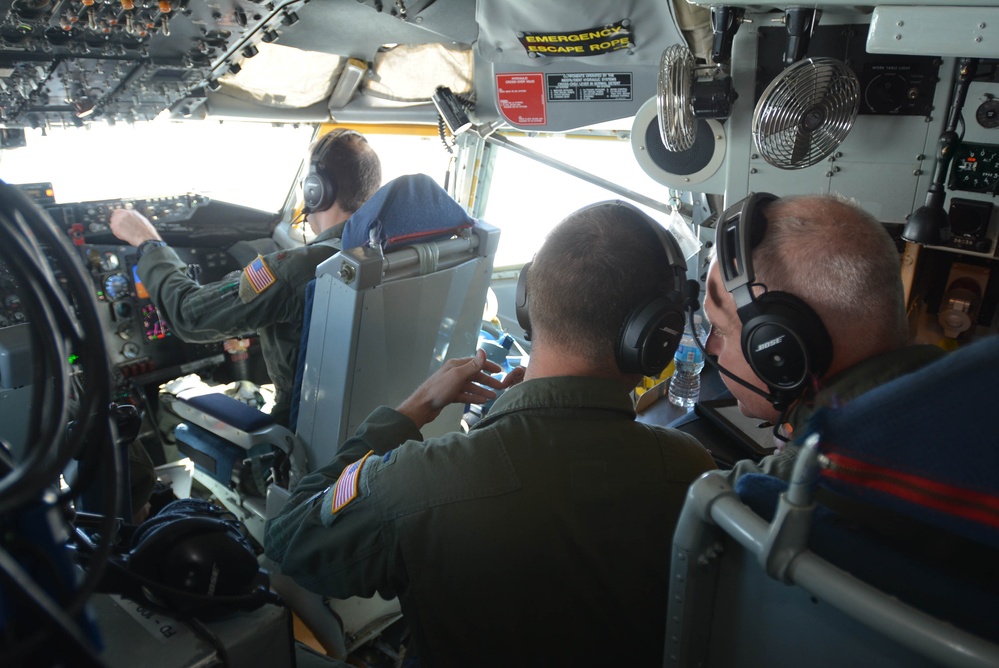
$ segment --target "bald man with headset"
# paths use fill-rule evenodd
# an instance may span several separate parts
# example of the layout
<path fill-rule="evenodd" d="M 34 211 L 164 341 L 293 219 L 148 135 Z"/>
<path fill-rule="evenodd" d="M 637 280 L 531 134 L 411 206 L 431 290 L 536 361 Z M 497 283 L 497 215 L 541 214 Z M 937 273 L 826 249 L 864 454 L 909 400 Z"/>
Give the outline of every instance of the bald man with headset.
<path fill-rule="evenodd" d="M 709 270 L 704 310 L 712 328 L 706 344 L 707 359 L 717 366 L 744 415 L 772 422 L 788 441 L 804 433 L 813 411 L 820 406 L 849 401 L 863 393 L 932 362 L 945 353 L 935 346 L 910 346 L 898 250 L 883 225 L 863 209 L 838 195 L 813 195 L 783 198 L 767 193 L 754 193 L 724 211 L 716 229 L 716 258 Z M 733 480 L 747 473 L 766 473 L 789 481 L 799 449 L 791 444 L 760 462 L 742 461 L 728 474 Z"/>
<path fill-rule="evenodd" d="M 381 166 L 377 155 L 360 133 L 339 128 L 323 136 L 310 147 L 310 167 L 303 184 L 306 220 L 317 236 L 306 246 L 275 252 L 255 259 L 246 267 L 215 283 L 200 285 L 187 275 L 187 265 L 168 247 L 150 221 L 134 210 L 117 209 L 110 214 L 110 228 L 117 237 L 138 248 L 138 272 L 154 304 L 162 311 L 175 334 L 185 341 L 205 343 L 227 339 L 255 331 L 259 334 L 263 356 L 278 396 L 272 414 L 278 424 L 287 425 L 304 310 L 306 285 L 315 277 L 315 266 L 333 255 L 345 222 L 381 185 Z"/>
<path fill-rule="evenodd" d="M 487 374 L 500 370 L 480 352 L 475 357 L 448 361 L 396 409 L 377 408 L 327 465 L 301 480 L 280 516 L 268 522 L 265 547 L 284 573 L 308 588 L 330 596 L 399 596 L 421 666 L 612 665 L 658 666 L 663 664 L 671 537 L 690 482 L 715 465 L 706 450 L 688 434 L 638 423 L 630 392 L 644 375 L 657 375 L 671 360 L 682 334 L 685 263 L 675 240 L 648 215 L 623 202 L 605 202 L 577 210 L 552 230 L 532 264 L 521 271 L 517 317 L 532 337 L 531 359 L 522 383 L 513 373 L 500 382 Z M 471 429 L 424 441 L 419 430 L 450 403 L 482 403 L 495 397 L 503 389 L 487 415 Z"/>

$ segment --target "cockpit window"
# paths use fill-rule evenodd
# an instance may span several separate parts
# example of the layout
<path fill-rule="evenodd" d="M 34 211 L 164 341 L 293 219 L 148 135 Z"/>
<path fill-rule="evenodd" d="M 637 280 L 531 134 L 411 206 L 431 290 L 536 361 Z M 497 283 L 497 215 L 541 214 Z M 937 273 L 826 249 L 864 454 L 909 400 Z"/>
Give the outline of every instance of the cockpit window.
<path fill-rule="evenodd" d="M 281 210 L 290 192 L 314 131 L 312 126 L 274 125 L 256 122 L 183 122 L 155 121 L 132 125 L 95 123 L 86 128 L 68 128 L 26 129 L 26 147 L 0 151 L 0 179 L 10 184 L 52 182 L 57 202 L 68 202 L 170 196 L 193 192 L 217 199 L 272 212 Z"/>
<path fill-rule="evenodd" d="M 497 150 L 483 219 L 501 228 L 502 232 L 495 262 L 496 267 L 516 266 L 530 260 L 535 250 L 541 246 L 548 231 L 567 215 L 587 204 L 610 199 L 627 199 L 618 194 L 547 165 L 508 150 Z M 545 134 L 529 137 L 511 133 L 510 140 L 527 148 L 654 199 L 665 204 L 670 198 L 669 189 L 655 182 L 642 171 L 632 154 L 628 133 L 624 131 L 609 131 L 583 136 Z M 669 214 L 635 203 L 657 220 L 665 223 Z M 629 119 L 618 123 L 624 125 L 631 123 Z"/>

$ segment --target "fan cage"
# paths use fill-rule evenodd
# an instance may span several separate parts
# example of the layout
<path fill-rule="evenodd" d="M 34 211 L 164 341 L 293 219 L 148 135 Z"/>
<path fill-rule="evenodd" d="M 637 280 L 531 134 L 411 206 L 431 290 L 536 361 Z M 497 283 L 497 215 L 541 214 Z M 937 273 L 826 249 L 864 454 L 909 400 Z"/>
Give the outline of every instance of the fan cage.
<path fill-rule="evenodd" d="M 852 128 L 859 110 L 860 88 L 856 74 L 842 62 L 831 58 L 809 58 L 791 65 L 767 87 L 755 109 L 753 124 L 753 135 L 758 151 L 767 162 L 781 169 L 801 169 L 814 165 L 829 156 L 844 140 Z"/>
<path fill-rule="evenodd" d="M 660 134 L 664 145 L 670 151 L 677 152 L 689 150 L 694 145 L 697 127 L 690 98 L 691 94 L 695 60 L 687 46 L 673 45 L 664 50 L 661 58 L 658 82 L 657 108 Z"/>

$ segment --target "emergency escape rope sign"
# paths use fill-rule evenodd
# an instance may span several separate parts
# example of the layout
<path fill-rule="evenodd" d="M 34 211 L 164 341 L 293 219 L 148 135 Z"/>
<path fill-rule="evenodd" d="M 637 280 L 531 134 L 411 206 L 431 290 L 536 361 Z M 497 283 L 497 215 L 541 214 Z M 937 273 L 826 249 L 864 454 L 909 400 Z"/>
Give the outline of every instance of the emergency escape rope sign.
<path fill-rule="evenodd" d="M 530 57 L 545 56 L 556 56 L 577 57 L 598 55 L 627 49 L 634 46 L 631 20 L 626 19 L 621 21 L 592 28 L 568 32 L 550 33 L 522 32 L 516 35 Z"/>

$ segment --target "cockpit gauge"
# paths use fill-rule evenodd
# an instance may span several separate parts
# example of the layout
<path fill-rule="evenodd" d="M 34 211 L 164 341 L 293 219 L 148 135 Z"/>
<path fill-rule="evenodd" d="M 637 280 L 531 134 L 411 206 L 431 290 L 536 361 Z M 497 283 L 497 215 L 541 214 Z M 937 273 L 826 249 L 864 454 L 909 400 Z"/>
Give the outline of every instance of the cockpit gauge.
<path fill-rule="evenodd" d="M 16 22 L 12 24 L 8 23 L 0 27 L 0 35 L 6 43 L 14 45 L 27 40 L 34 33 L 33 28 L 30 24 L 23 22 Z"/>
<path fill-rule="evenodd" d="M 4 306 L 8 309 L 12 311 L 20 309 L 21 305 L 21 299 L 18 295 L 14 294 L 9 294 L 4 300 Z"/>
<path fill-rule="evenodd" d="M 33 19 L 42 17 L 51 7 L 52 3 L 51 0 L 15 0 L 11 5 L 11 9 L 19 16 L 26 19 Z"/>
<path fill-rule="evenodd" d="M 999 99 L 990 97 L 979 105 L 976 111 L 976 120 L 983 128 L 991 129 L 999 127 Z"/>
<path fill-rule="evenodd" d="M 122 339 L 127 340 L 131 338 L 135 330 L 134 324 L 128 323 L 121 323 L 118 327 L 116 331 L 117 335 Z"/>
<path fill-rule="evenodd" d="M 959 146 L 955 153 L 951 167 L 948 187 L 953 190 L 996 194 L 999 189 L 999 146 L 967 143 Z"/>
<path fill-rule="evenodd" d="M 118 269 L 120 265 L 119 257 L 114 252 L 104 252 L 99 259 L 99 266 L 101 270 L 106 272 Z"/>
<path fill-rule="evenodd" d="M 112 301 L 116 301 L 128 295 L 129 285 L 128 279 L 121 273 L 115 273 L 108 276 L 105 280 L 104 285 L 105 295 L 108 300 Z"/>
<path fill-rule="evenodd" d="M 128 342 L 124 343 L 121 349 L 121 353 L 123 357 L 130 360 L 135 359 L 140 356 L 140 348 L 135 342 Z"/>
<path fill-rule="evenodd" d="M 876 113 L 883 114 L 897 113 L 919 93 L 918 88 L 914 88 L 906 78 L 897 72 L 884 72 L 873 77 L 865 88 L 864 95 L 864 100 L 867 106 Z"/>

